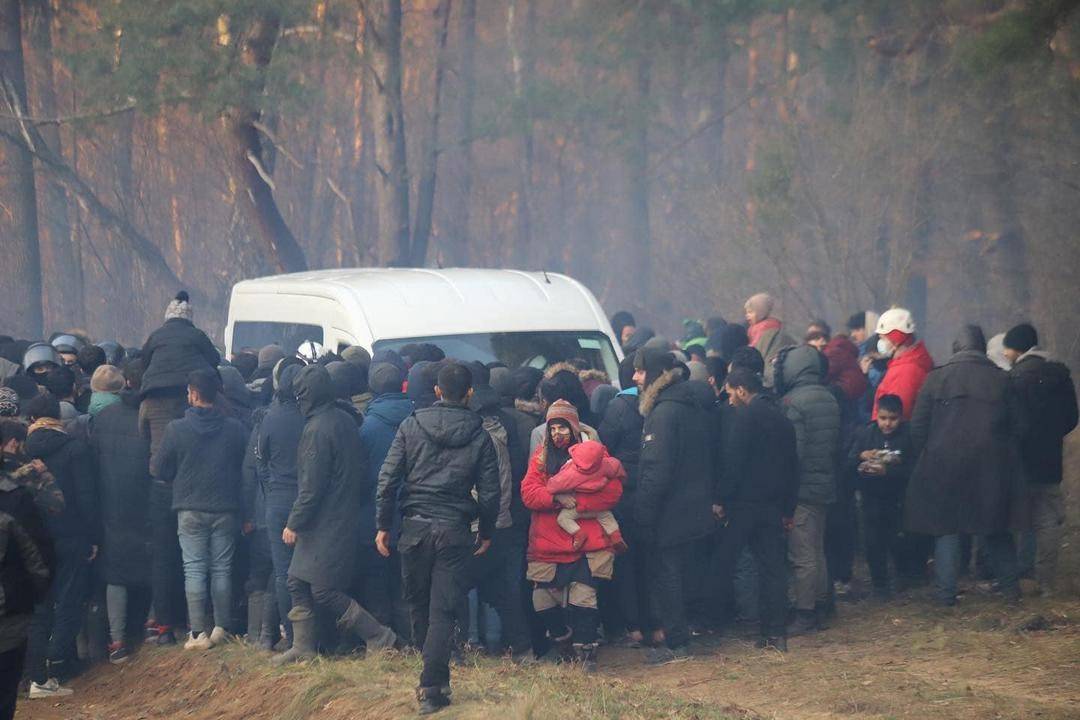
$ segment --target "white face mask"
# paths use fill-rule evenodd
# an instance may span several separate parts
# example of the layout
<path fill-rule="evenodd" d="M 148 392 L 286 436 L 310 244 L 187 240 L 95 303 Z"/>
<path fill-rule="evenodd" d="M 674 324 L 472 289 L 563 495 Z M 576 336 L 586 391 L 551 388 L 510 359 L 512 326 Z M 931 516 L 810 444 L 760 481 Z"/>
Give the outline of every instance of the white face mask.
<path fill-rule="evenodd" d="M 895 352 L 896 348 L 891 341 L 884 337 L 879 337 L 877 344 L 877 350 L 880 355 L 887 357 L 891 357 Z"/>

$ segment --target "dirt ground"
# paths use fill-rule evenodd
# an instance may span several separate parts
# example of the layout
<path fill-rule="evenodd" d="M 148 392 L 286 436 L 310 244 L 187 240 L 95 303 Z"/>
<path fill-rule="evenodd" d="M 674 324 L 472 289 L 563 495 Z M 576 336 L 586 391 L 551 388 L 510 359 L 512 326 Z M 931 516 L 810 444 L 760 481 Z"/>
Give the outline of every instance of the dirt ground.
<path fill-rule="evenodd" d="M 1026 598 L 1020 608 L 1010 609 L 986 591 L 971 586 L 958 607 L 946 610 L 933 606 L 927 591 L 907 595 L 890 604 L 843 604 L 832 629 L 810 638 L 792 639 L 787 655 L 754 649 L 748 638 L 711 638 L 696 643 L 693 659 L 660 668 L 645 667 L 642 651 L 603 649 L 600 672 L 590 677 L 574 667 L 535 666 L 521 669 L 503 661 L 475 658 L 454 671 L 454 705 L 438 716 L 444 718 L 522 718 L 583 720 L 589 718 L 795 719 L 1080 720 L 1080 435 L 1073 433 L 1067 451 L 1067 531 L 1061 561 L 1063 591 L 1056 599 Z M 145 648 L 123 667 L 100 666 L 72 684 L 77 693 L 66 702 L 20 701 L 19 720 L 150 720 L 160 718 L 202 720 L 288 720 L 410 717 L 416 712 L 412 692 L 420 665 L 416 654 L 315 662 L 286 670 L 269 669 L 265 655 L 239 644 L 202 653 Z"/>

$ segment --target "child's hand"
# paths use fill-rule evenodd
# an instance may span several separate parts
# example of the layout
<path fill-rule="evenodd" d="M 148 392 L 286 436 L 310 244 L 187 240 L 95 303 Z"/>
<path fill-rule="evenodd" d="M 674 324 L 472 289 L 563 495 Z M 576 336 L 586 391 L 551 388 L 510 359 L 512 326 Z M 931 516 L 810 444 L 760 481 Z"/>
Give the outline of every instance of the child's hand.
<path fill-rule="evenodd" d="M 561 506 L 566 509 L 576 509 L 576 500 L 573 495 L 567 494 L 558 494 L 554 496 L 555 501 Z"/>

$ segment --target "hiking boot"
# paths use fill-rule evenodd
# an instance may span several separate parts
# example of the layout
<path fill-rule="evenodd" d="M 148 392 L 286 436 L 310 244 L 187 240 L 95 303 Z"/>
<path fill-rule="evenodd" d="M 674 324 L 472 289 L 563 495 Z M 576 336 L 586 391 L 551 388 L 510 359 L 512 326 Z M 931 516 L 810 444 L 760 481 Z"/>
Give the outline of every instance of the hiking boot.
<path fill-rule="evenodd" d="M 299 606 L 291 609 L 288 616 L 293 628 L 293 644 L 291 648 L 283 653 L 275 656 L 271 659 L 271 663 L 276 666 L 281 666 L 292 663 L 316 658 L 315 643 L 315 615 L 310 609 Z"/>
<path fill-rule="evenodd" d="M 222 626 L 215 626 L 212 631 L 209 637 L 212 646 L 220 646 L 230 641 L 233 637 Z"/>
<path fill-rule="evenodd" d="M 688 649 L 684 646 L 679 646 L 675 648 L 669 648 L 665 646 L 649 649 L 646 655 L 646 664 L 654 666 L 665 665 L 688 660 L 690 656 Z"/>
<path fill-rule="evenodd" d="M 572 650 L 575 662 L 581 664 L 583 670 L 587 673 L 592 673 L 596 671 L 597 667 L 596 654 L 597 656 L 597 643 L 591 643 L 583 644 L 581 643 L 572 643 Z"/>
<path fill-rule="evenodd" d="M 818 632 L 818 624 L 815 610 L 796 610 L 796 614 L 794 620 L 787 626 L 787 636 L 790 637 L 808 635 Z"/>
<path fill-rule="evenodd" d="M 418 715 L 427 715 L 432 714 L 450 705 L 450 700 L 443 692 L 441 687 L 431 687 L 427 688 L 417 688 L 416 693 L 419 704 Z"/>
<path fill-rule="evenodd" d="M 184 650 L 193 650 L 204 651 L 213 648 L 213 643 L 205 631 L 197 635 L 193 630 L 184 645 Z"/>
<path fill-rule="evenodd" d="M 108 647 L 108 659 L 111 664 L 123 664 L 129 659 L 130 654 L 123 642 L 113 642 Z"/>
<path fill-rule="evenodd" d="M 366 610 L 353 599 L 347 609 L 337 621 L 338 628 L 343 632 L 363 639 L 369 652 L 394 649 L 399 643 L 397 635 L 391 628 L 384 626 Z"/>
<path fill-rule="evenodd" d="M 257 591 L 249 594 L 247 598 L 247 634 L 246 639 L 249 644 L 257 644 L 261 638 L 263 627 L 263 615 L 268 599 L 268 593 L 264 591 Z"/>
<path fill-rule="evenodd" d="M 65 697 L 71 696 L 74 691 L 69 688 L 61 686 L 56 677 L 51 677 L 41 684 L 31 682 L 28 695 L 28 699 L 43 699 Z"/>
<path fill-rule="evenodd" d="M 777 637 L 763 637 L 759 638 L 755 645 L 759 649 L 774 649 L 783 652 L 787 652 L 787 641 L 786 637 L 781 636 Z"/>

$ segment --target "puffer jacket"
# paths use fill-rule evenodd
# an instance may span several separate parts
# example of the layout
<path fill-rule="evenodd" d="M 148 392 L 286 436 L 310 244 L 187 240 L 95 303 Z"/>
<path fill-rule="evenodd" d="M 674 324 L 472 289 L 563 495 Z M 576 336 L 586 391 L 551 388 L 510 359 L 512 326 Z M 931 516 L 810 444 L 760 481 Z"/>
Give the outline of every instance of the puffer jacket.
<path fill-rule="evenodd" d="M 400 425 L 380 472 L 376 506 L 376 522 L 379 530 L 391 530 L 396 511 L 404 517 L 416 516 L 465 526 L 477 519 L 481 538 L 490 538 L 499 512 L 501 493 L 498 462 L 493 442 L 485 429 L 480 415 L 461 405 L 440 401 L 430 407 L 417 410 Z"/>
<path fill-rule="evenodd" d="M 189 321 L 181 318 L 174 318 L 168 320 L 150 335 L 143 347 L 141 357 L 146 369 L 142 378 L 141 393 L 145 397 L 160 391 L 174 391 L 187 385 L 188 375 L 193 371 L 201 369 L 215 370 L 220 363 L 220 355 L 206 335 Z"/>
<path fill-rule="evenodd" d="M 308 366 L 299 371 L 295 384 L 299 407 L 306 420 L 299 443 L 297 457 L 298 493 L 286 524 L 298 536 L 288 574 L 315 586 L 346 590 L 351 586 L 356 565 L 355 557 L 361 526 L 356 518 L 370 492 L 365 446 L 359 441 L 359 430 L 351 416 L 337 406 L 332 380 L 324 367 Z"/>
<path fill-rule="evenodd" d="M 899 396 L 903 404 L 903 418 L 909 421 L 913 416 L 915 402 L 920 390 L 928 375 L 934 367 L 933 360 L 922 341 L 918 341 L 911 349 L 899 356 L 895 356 L 889 360 L 885 374 L 878 385 L 875 393 L 872 414 L 872 419 L 876 420 L 878 403 L 884 395 L 892 394 Z"/>
<path fill-rule="evenodd" d="M 966 533 L 981 535 L 1026 529 L 1026 487 L 1019 452 L 1024 431 L 1023 412 L 1020 400 L 1006 373 L 997 367 L 981 349 L 961 349 L 942 367 L 931 372 L 920 392 L 910 427 L 913 448 L 918 457 L 906 494 L 904 526 L 908 531 L 938 536 Z"/>
<path fill-rule="evenodd" d="M 1009 375 L 1025 411 L 1026 427 L 1021 447 L 1021 456 L 1028 482 L 1035 484 L 1061 484 L 1063 476 L 1063 440 L 1078 424 L 1078 410 L 1076 393 L 1068 368 L 1061 363 L 1050 360 L 1046 353 L 1033 349 L 1021 356 L 1013 367 Z"/>
<path fill-rule="evenodd" d="M 826 504 L 836 501 L 836 467 L 841 427 L 840 409 L 834 394 L 822 384 L 822 358 L 816 349 L 803 344 L 778 355 L 777 389 L 781 397 L 781 404 L 785 414 L 794 426 L 799 464 L 799 503 Z"/>
<path fill-rule="evenodd" d="M 661 547 L 675 546 L 709 535 L 715 526 L 711 508 L 717 471 L 713 466 L 715 438 L 708 409 L 702 406 L 700 393 L 691 383 L 683 381 L 682 369 L 677 367 L 666 372 L 650 384 L 642 394 L 638 410 L 644 418 L 637 491 L 633 514 L 644 535 Z"/>

